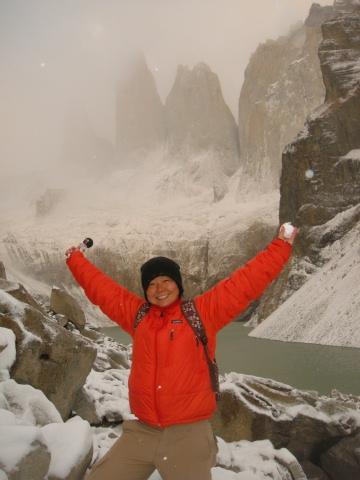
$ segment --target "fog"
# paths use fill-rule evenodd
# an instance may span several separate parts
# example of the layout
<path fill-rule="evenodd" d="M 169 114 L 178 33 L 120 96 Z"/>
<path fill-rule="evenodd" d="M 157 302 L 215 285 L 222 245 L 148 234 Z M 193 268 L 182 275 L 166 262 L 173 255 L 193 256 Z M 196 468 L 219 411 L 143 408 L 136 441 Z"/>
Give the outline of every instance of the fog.
<path fill-rule="evenodd" d="M 207 63 L 220 79 L 225 99 L 237 120 L 237 105 L 245 68 L 251 54 L 261 42 L 287 33 L 291 25 L 306 19 L 312 0 L 105 0 L 0 0 L 0 84 L 2 95 L 0 106 L 0 152 L 2 204 L 5 196 L 9 201 L 16 188 L 15 175 L 21 175 L 25 180 L 38 178 L 31 188 L 44 185 L 44 179 L 64 168 L 70 175 L 74 165 L 62 164 L 64 139 L 75 124 L 114 143 L 116 88 L 135 52 L 143 52 L 156 80 L 160 95 L 164 101 L 170 90 L 178 64 L 193 65 L 200 61 Z M 322 0 L 323 5 L 331 2 Z"/>

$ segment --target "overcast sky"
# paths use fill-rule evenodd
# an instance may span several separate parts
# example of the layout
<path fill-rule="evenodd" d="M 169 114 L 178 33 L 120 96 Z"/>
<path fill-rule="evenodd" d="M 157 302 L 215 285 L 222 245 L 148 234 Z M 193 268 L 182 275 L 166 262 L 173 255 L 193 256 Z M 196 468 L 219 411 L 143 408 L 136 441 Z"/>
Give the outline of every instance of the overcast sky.
<path fill-rule="evenodd" d="M 259 43 L 286 33 L 291 25 L 306 18 L 312 0 L 34 0 L 0 0 L 0 83 L 2 98 L 0 105 L 0 163 L 3 172 L 24 166 L 28 170 L 44 161 L 50 164 L 55 160 L 61 146 L 64 121 L 73 109 L 88 117 L 95 131 L 112 139 L 114 131 L 114 101 L 117 83 L 126 67 L 127 60 L 136 49 L 142 50 L 156 79 L 161 97 L 165 99 L 171 87 L 178 64 L 193 65 L 200 61 L 207 63 L 220 78 L 225 99 L 237 118 L 237 106 L 244 70 L 251 54 Z M 330 4 L 331 0 L 320 0 L 321 5 Z"/>

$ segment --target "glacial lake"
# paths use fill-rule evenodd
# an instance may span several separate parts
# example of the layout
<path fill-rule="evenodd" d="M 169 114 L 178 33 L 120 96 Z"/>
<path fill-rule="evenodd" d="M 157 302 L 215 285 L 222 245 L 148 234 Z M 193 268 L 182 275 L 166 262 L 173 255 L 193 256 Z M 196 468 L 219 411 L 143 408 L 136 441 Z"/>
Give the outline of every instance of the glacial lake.
<path fill-rule="evenodd" d="M 249 337 L 250 328 L 244 326 L 240 323 L 232 323 L 220 331 L 217 337 L 217 360 L 221 374 L 233 371 L 273 379 L 303 390 L 315 390 L 322 394 L 329 394 L 333 388 L 345 393 L 360 395 L 360 348 L 336 347 L 311 344 L 285 342 Z M 131 343 L 131 337 L 116 326 L 101 329 L 103 333 L 126 345 Z"/>

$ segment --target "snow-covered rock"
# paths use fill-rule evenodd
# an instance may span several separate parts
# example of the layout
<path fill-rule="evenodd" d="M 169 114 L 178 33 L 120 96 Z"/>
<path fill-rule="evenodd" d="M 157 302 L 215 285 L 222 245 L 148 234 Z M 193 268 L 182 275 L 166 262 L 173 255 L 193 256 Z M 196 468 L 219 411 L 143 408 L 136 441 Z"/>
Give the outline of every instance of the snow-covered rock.
<path fill-rule="evenodd" d="M 36 389 L 29 385 L 23 385 L 16 383 L 14 380 L 10 379 L 0 383 L 0 408 L 3 408 L 14 415 L 18 424 L 38 426 L 43 426 L 49 423 L 62 423 L 63 421 L 59 413 L 51 401 L 49 401 L 42 391 Z"/>
<path fill-rule="evenodd" d="M 12 330 L 0 327 L 0 382 L 9 378 L 9 370 L 15 361 L 16 357 L 15 336 Z"/>
<path fill-rule="evenodd" d="M 0 289 L 3 290 L 21 302 L 27 303 L 38 310 L 44 312 L 42 308 L 39 304 L 33 297 L 25 288 L 21 283 L 2 279 L 0 277 Z"/>
<path fill-rule="evenodd" d="M 67 292 L 57 287 L 53 287 L 51 292 L 50 301 L 50 307 L 55 313 L 65 315 L 80 331 L 84 328 L 86 321 L 85 315 L 83 311 L 80 307 L 75 299 Z"/>
<path fill-rule="evenodd" d="M 274 381 L 235 373 L 225 374 L 221 387 L 222 394 L 217 411 L 213 419 L 213 424 L 216 434 L 227 441 L 236 441 L 242 439 L 252 441 L 266 439 L 270 440 L 276 448 L 286 448 L 300 461 L 311 458 L 319 451 L 326 451 L 330 443 L 336 442 L 339 438 L 357 434 L 360 430 L 360 398 L 351 398 L 345 399 L 322 397 L 315 392 L 306 392 L 295 389 L 290 386 Z"/>
<path fill-rule="evenodd" d="M 29 384 L 41 390 L 55 405 L 64 418 L 69 417 L 77 392 L 84 382 L 92 366 L 96 353 L 90 342 L 82 336 L 72 334 L 60 326 L 53 320 L 32 307 L 15 299 L 4 291 L 0 289 L 0 325 L 10 329 L 15 333 L 17 348 L 17 358 L 11 370 L 11 377 L 20 383 Z"/>
<path fill-rule="evenodd" d="M 7 476 L 8 480 L 44 480 L 48 471 L 50 460 L 50 454 L 40 428 L 31 426 L 16 425 L 4 426 L 0 426 L 0 467 Z"/>
<path fill-rule="evenodd" d="M 90 425 L 79 417 L 73 417 L 65 423 L 60 424 L 56 423 L 45 425 L 41 430 L 43 436 L 46 444 L 51 454 L 51 458 L 49 468 L 47 475 L 48 480 L 81 480 L 91 460 L 93 451 L 92 438 Z"/>
<path fill-rule="evenodd" d="M 236 475 L 228 478 L 241 479 L 253 478 L 264 480 L 268 478 L 275 480 L 308 480 L 297 460 L 288 450 L 284 449 L 276 450 L 269 440 L 249 442 L 245 440 L 236 442 L 227 443 L 222 439 L 218 437 L 217 439 L 219 450 L 217 457 L 217 472 L 220 478 L 221 469 L 218 467 L 224 467 L 236 472 L 240 472 L 240 475 Z M 251 475 L 249 478 L 245 475 Z"/>
<path fill-rule="evenodd" d="M 88 376 L 85 385 L 79 393 L 74 408 L 77 413 L 83 418 L 87 419 L 91 424 L 96 425 L 112 423 L 120 423 L 124 420 L 135 418 L 130 412 L 128 397 L 128 382 L 129 370 L 110 369 L 103 372 L 97 372 L 93 370 Z"/>

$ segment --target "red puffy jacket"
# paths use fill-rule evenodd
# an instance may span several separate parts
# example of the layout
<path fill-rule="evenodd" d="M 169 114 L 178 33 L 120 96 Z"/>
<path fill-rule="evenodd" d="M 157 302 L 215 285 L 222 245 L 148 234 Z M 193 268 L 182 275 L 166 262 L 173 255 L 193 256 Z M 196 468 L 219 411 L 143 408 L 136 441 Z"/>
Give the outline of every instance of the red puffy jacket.
<path fill-rule="evenodd" d="M 166 307 L 151 306 L 150 310 L 135 330 L 133 326 L 136 314 L 144 299 L 129 291 L 106 275 L 88 261 L 80 251 L 75 251 L 67 261 L 68 267 L 92 303 L 99 306 L 108 317 L 118 324 L 133 337 L 133 355 L 131 371 L 129 379 L 129 396 L 131 411 L 142 421 L 154 426 L 164 427 L 175 424 L 188 423 L 210 418 L 216 408 L 216 400 L 210 384 L 209 372 L 203 347 L 198 341 L 194 333 L 182 313 L 179 300 Z M 266 288 L 278 275 L 291 254 L 291 245 L 280 239 L 275 239 L 268 247 L 244 266 L 203 294 L 195 297 L 195 304 L 206 329 L 210 355 L 214 357 L 216 344 L 216 333 L 244 310 L 250 302 L 258 298 Z"/>

